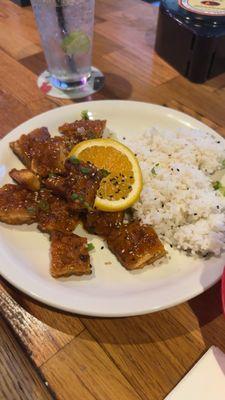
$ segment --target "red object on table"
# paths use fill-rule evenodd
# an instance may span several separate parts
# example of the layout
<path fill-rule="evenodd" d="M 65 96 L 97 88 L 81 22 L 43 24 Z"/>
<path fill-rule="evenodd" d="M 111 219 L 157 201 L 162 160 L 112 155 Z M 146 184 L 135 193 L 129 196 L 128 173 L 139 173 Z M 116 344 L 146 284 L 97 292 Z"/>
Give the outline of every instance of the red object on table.
<path fill-rule="evenodd" d="M 52 86 L 47 83 L 48 82 L 43 82 L 40 88 L 43 93 L 46 94 L 52 89 Z"/>
<path fill-rule="evenodd" d="M 222 304 L 224 316 L 225 316 L 225 266 L 224 269 L 222 277 L 221 293 L 222 295 Z"/>

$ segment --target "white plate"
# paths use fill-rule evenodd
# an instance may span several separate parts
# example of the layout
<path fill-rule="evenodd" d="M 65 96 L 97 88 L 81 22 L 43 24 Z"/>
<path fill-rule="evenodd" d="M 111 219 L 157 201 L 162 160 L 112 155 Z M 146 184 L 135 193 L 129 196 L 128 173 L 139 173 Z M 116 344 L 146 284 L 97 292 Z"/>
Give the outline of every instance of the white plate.
<path fill-rule="evenodd" d="M 176 251 L 171 250 L 171 260 L 155 268 L 147 267 L 137 272 L 130 272 L 124 269 L 106 247 L 102 250 L 103 241 L 95 236 L 87 234 L 78 227 L 78 233 L 88 236 L 95 246 L 95 250 L 91 251 L 91 262 L 93 266 L 93 274 L 89 277 L 73 277 L 57 280 L 52 278 L 49 273 L 49 241 L 48 236 L 41 233 L 36 229 L 36 225 L 28 226 L 24 225 L 18 227 L 1 224 L 0 235 L 1 239 L 0 248 L 0 272 L 9 282 L 34 298 L 47 304 L 61 309 L 86 315 L 115 317 L 142 314 L 164 309 L 185 301 L 199 294 L 215 283 L 220 278 L 225 261 L 225 255 L 219 258 L 214 257 L 209 260 L 199 259 L 194 259 Z M 92 112 L 95 118 L 107 119 L 109 128 L 117 133 L 118 139 L 128 135 L 138 141 L 138 135 L 148 127 L 155 125 L 164 128 L 190 127 L 205 130 L 218 136 L 213 130 L 200 122 L 178 111 L 152 104 L 124 101 L 97 101 L 71 105 L 55 109 L 35 117 L 16 128 L 0 142 L 0 181 L 1 185 L 9 181 L 8 172 L 12 167 L 21 167 L 20 163 L 9 148 L 8 143 L 18 138 L 23 133 L 27 133 L 37 127 L 47 126 L 52 134 L 56 134 L 58 126 L 67 121 L 72 121 L 79 118 L 82 110 L 87 109 Z"/>

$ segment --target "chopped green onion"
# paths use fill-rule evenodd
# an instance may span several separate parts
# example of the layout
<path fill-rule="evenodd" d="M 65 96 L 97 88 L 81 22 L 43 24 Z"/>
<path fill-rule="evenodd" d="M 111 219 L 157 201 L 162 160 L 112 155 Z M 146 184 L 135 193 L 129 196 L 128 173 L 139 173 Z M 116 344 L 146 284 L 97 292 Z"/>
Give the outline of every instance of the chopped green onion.
<path fill-rule="evenodd" d="M 157 175 L 155 168 L 156 167 L 160 166 L 159 165 L 159 163 L 156 163 L 154 167 L 151 169 L 151 173 L 155 176 Z"/>
<path fill-rule="evenodd" d="M 50 178 L 54 178 L 56 175 L 53 173 L 49 173 L 48 177 Z"/>
<path fill-rule="evenodd" d="M 225 167 L 225 160 L 222 161 L 222 166 Z"/>
<path fill-rule="evenodd" d="M 79 195 L 76 193 L 72 193 L 71 198 L 74 202 L 76 200 L 79 199 Z"/>
<path fill-rule="evenodd" d="M 74 192 L 74 193 L 71 194 L 71 198 L 73 201 L 78 200 L 81 202 L 84 202 L 84 200 L 83 196 L 78 194 Z M 86 204 L 89 206 L 89 205 L 87 202 Z"/>
<path fill-rule="evenodd" d="M 133 218 L 134 216 L 134 209 L 131 207 L 129 207 L 129 208 L 125 210 L 126 214 L 128 214 L 129 217 Z"/>
<path fill-rule="evenodd" d="M 75 164 L 79 164 L 80 162 L 80 160 L 74 155 L 69 158 L 69 159 L 71 163 Z"/>
<path fill-rule="evenodd" d="M 93 209 L 91 208 L 89 203 L 85 201 L 83 204 L 85 208 L 87 208 L 89 210 Z"/>
<path fill-rule="evenodd" d="M 83 120 L 89 120 L 88 110 L 84 110 L 81 112 L 81 116 Z"/>
<path fill-rule="evenodd" d="M 89 169 L 91 168 L 85 167 L 81 167 L 80 170 L 83 174 L 89 174 L 91 170 Z"/>
<path fill-rule="evenodd" d="M 41 200 L 38 202 L 38 206 L 41 210 L 46 211 L 50 210 L 49 209 L 49 205 L 47 201 L 45 200 Z"/>
<path fill-rule="evenodd" d="M 217 181 L 213 183 L 213 187 L 216 191 L 217 190 L 222 188 L 222 184 L 218 181 Z"/>
<path fill-rule="evenodd" d="M 220 193 L 225 197 L 225 186 L 220 185 L 222 186 L 219 188 Z"/>
<path fill-rule="evenodd" d="M 96 247 L 92 244 L 94 243 L 88 243 L 87 246 L 87 250 L 90 251 L 94 249 Z"/>
<path fill-rule="evenodd" d="M 103 177 L 107 177 L 110 173 L 109 171 L 105 169 L 101 169 L 101 170 Z"/>
<path fill-rule="evenodd" d="M 151 170 L 152 175 L 156 176 L 156 174 L 157 176 L 154 166 Z"/>
<path fill-rule="evenodd" d="M 225 186 L 222 185 L 221 182 L 217 181 L 213 183 L 213 187 L 215 190 L 219 190 L 219 191 L 225 198 Z"/>
<path fill-rule="evenodd" d="M 34 207 L 27 207 L 27 211 L 30 213 L 35 213 L 36 212 L 36 208 Z"/>

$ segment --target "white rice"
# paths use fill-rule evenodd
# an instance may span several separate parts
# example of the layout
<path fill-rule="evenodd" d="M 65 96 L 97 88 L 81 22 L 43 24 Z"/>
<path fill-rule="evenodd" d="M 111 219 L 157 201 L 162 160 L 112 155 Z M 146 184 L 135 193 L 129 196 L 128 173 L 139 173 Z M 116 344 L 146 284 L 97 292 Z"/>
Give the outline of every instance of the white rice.
<path fill-rule="evenodd" d="M 140 199 L 134 206 L 136 216 L 141 219 L 143 223 L 152 224 L 162 241 L 167 243 L 176 248 L 189 251 L 193 254 L 205 255 L 210 252 L 219 255 L 225 248 L 225 199 L 219 192 L 214 190 L 212 184 L 212 174 L 222 168 L 222 163 L 225 158 L 225 140 L 216 138 L 210 134 L 205 132 L 187 129 L 174 132 L 152 128 L 138 136 L 138 140 L 125 143 L 137 154 L 143 174 L 144 186 Z"/>

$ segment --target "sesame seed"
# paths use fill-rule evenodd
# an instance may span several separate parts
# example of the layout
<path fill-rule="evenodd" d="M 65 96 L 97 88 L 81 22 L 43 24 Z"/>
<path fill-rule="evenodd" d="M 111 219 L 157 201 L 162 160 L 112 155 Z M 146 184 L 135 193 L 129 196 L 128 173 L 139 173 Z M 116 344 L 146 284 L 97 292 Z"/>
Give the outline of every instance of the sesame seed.
<path fill-rule="evenodd" d="M 177 171 L 180 172 L 180 169 L 177 168 Z"/>
<path fill-rule="evenodd" d="M 104 249 L 104 246 L 101 246 L 101 250 Z"/>

